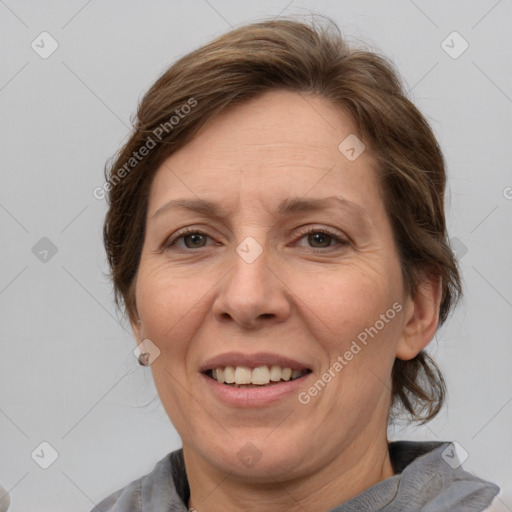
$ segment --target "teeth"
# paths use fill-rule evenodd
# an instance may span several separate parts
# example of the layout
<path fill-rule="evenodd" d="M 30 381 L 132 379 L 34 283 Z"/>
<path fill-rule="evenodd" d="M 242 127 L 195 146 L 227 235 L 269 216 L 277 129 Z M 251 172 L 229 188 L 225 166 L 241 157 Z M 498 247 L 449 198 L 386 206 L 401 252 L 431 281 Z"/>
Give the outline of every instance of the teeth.
<path fill-rule="evenodd" d="M 252 384 L 263 385 L 270 383 L 270 374 L 269 370 L 267 366 L 261 366 L 253 369 L 252 372 L 252 378 L 251 380 Z"/>
<path fill-rule="evenodd" d="M 251 384 L 251 369 L 247 367 L 237 366 L 235 370 L 235 383 L 238 384 Z"/>
<path fill-rule="evenodd" d="M 234 383 L 235 381 L 235 370 L 232 366 L 228 366 L 224 368 L 224 382 L 227 383 Z"/>
<path fill-rule="evenodd" d="M 216 368 L 212 370 L 211 377 L 221 383 L 240 385 L 266 385 L 283 381 L 295 380 L 308 372 L 308 370 L 293 370 L 290 368 L 284 368 L 277 366 L 260 366 L 253 369 L 245 366 L 227 366 L 224 368 Z"/>
<path fill-rule="evenodd" d="M 291 378 L 292 380 L 297 378 L 301 376 L 302 374 L 303 373 L 299 370 L 292 370 L 291 374 Z"/>
<path fill-rule="evenodd" d="M 292 372 L 291 368 L 283 368 L 282 371 L 282 376 L 281 378 L 286 381 L 290 380 L 291 376 L 292 376 Z"/>
<path fill-rule="evenodd" d="M 222 368 L 218 368 L 214 370 L 213 369 L 213 374 L 217 381 L 221 383 L 224 383 L 225 381 L 224 375 L 224 371 Z"/>
<path fill-rule="evenodd" d="M 270 370 L 270 380 L 277 382 L 280 380 L 281 380 L 282 371 L 281 367 L 277 366 L 272 366 Z"/>

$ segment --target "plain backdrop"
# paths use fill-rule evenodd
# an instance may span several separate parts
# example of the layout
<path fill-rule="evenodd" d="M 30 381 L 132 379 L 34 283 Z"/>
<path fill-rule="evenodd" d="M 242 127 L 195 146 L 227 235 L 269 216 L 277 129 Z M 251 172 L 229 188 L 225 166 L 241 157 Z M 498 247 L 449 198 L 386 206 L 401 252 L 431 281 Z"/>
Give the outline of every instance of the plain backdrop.
<path fill-rule="evenodd" d="M 11 512 L 88 511 L 102 498 L 153 469 L 155 463 L 181 443 L 157 397 L 150 370 L 139 366 L 132 351 L 136 346 L 130 330 L 116 315 L 101 237 L 106 202 L 93 197 L 93 190 L 104 183 L 103 166 L 126 139 L 139 99 L 160 73 L 176 59 L 231 28 L 281 14 L 304 16 L 311 12 L 333 17 L 349 41 L 362 41 L 395 61 L 415 102 L 429 120 L 445 154 L 449 179 L 447 203 L 450 236 L 460 258 L 466 297 L 429 347 L 445 374 L 449 390 L 448 404 L 436 420 L 421 428 L 400 426 L 389 433 L 392 439 L 456 440 L 469 456 L 463 467 L 503 488 L 493 510 L 512 511 L 512 235 L 512 130 L 512 0 L 430 1 L 260 0 L 256 2 L 225 0 L 149 1 L 120 0 L 0 1 L 0 130 L 1 151 L 0 224 L 1 229 L 0 300 L 1 329 L 0 386 L 0 483 L 12 493 Z"/>

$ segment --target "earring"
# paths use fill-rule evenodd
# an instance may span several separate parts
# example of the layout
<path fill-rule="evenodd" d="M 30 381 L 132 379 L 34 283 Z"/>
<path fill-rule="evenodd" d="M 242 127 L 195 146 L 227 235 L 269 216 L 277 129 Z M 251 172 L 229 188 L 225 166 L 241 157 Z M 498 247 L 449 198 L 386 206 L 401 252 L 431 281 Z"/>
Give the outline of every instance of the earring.
<path fill-rule="evenodd" d="M 138 361 L 139 365 L 144 366 L 149 366 L 149 361 L 150 353 L 148 352 L 141 352 L 138 357 Z"/>

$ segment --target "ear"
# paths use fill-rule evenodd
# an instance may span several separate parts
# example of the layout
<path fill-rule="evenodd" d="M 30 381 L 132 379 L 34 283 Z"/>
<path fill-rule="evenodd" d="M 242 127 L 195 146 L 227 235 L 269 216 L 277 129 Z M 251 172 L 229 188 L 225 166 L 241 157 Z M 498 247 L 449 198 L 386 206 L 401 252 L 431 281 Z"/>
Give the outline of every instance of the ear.
<path fill-rule="evenodd" d="M 425 348 L 435 335 L 439 321 L 439 312 L 442 288 L 442 279 L 438 276 L 425 276 L 418 287 L 415 296 L 410 298 L 406 308 L 405 316 L 405 323 L 400 340 L 396 348 L 396 358 L 403 360 L 409 360 L 414 358 L 419 352 Z"/>

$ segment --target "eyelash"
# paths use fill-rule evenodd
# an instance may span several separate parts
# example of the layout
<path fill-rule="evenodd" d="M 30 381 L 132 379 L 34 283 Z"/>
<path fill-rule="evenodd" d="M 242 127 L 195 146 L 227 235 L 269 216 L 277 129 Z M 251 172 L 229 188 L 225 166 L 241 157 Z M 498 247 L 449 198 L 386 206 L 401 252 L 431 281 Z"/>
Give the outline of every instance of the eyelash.
<path fill-rule="evenodd" d="M 340 237 L 338 234 L 326 228 L 316 228 L 307 228 L 299 231 L 300 236 L 299 240 L 310 234 L 319 233 L 326 235 L 338 242 L 339 247 L 350 245 L 349 241 Z M 175 246 L 177 241 L 189 235 L 196 234 L 206 236 L 210 238 L 208 234 L 193 228 L 185 228 L 177 233 L 174 237 L 170 239 L 164 244 L 163 249 L 168 250 Z M 314 251 L 324 251 L 332 248 L 335 246 L 330 246 L 323 248 L 309 248 Z M 182 249 L 179 250 L 190 251 L 195 251 L 195 249 L 186 248 Z M 197 249 L 203 249 L 205 247 L 201 247 Z"/>

